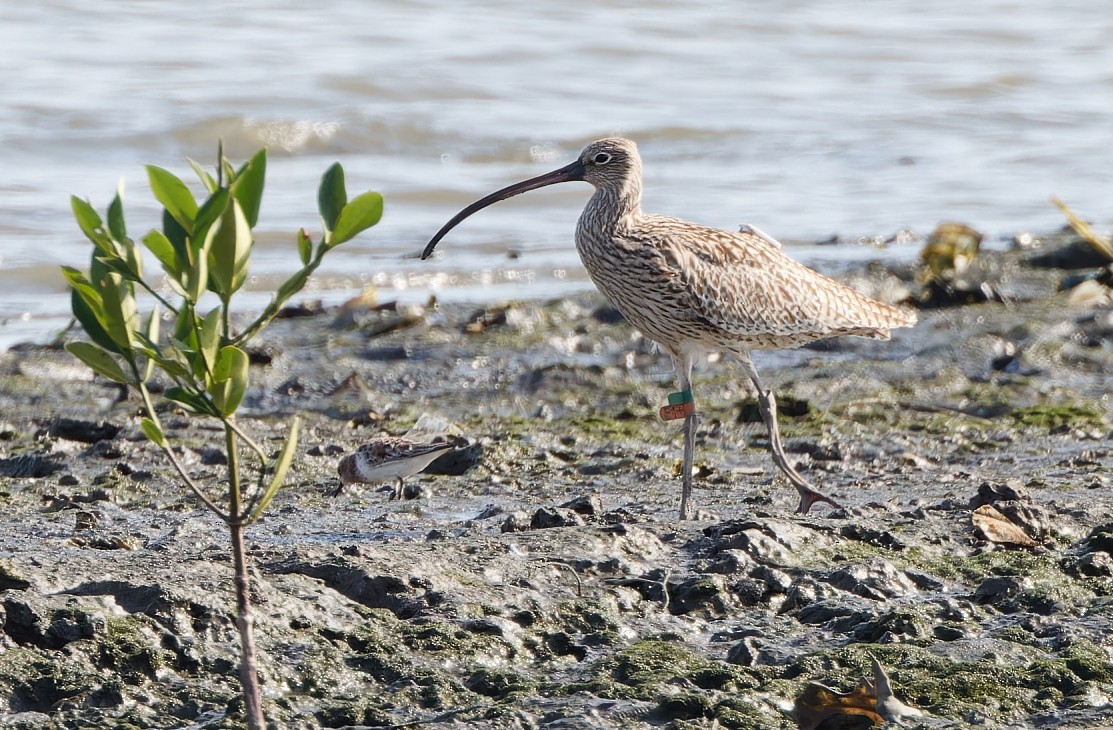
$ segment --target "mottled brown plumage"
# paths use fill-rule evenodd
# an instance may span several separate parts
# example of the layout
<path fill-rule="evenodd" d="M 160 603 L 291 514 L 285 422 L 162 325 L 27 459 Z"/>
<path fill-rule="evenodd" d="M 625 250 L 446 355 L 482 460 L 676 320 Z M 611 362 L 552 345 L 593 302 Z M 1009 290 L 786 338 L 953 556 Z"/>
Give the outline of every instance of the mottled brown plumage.
<path fill-rule="evenodd" d="M 799 346 L 820 339 L 848 334 L 888 340 L 890 328 L 914 325 L 915 315 L 869 298 L 788 258 L 776 241 L 752 227 L 733 233 L 641 211 L 642 167 L 636 145 L 627 139 L 611 138 L 590 143 L 571 165 L 489 194 L 456 215 L 431 240 L 422 255 L 425 259 L 448 231 L 475 211 L 508 197 L 550 184 L 583 179 L 596 188 L 576 226 L 576 247 L 591 278 L 631 324 L 671 354 L 682 391 L 691 389 L 690 376 L 694 357 L 709 351 L 727 351 L 741 363 L 757 389 L 759 406 L 769 432 L 774 461 L 800 492 L 799 512 L 806 513 L 817 500 L 839 506 L 805 481 L 787 461 L 779 435 L 774 395 L 762 385 L 748 351 Z M 696 415 L 686 417 L 681 519 L 691 517 L 690 494 Z"/>
<path fill-rule="evenodd" d="M 338 464 L 339 486 L 329 492 L 330 496 L 337 496 L 346 485 L 354 483 L 372 484 L 397 480 L 397 484 L 391 495 L 391 499 L 401 499 L 404 495 L 404 478 L 421 472 L 440 455 L 453 448 L 452 444 L 441 441 L 429 443 L 416 442 L 397 437 L 380 437 L 361 444 L 354 453 L 344 456 Z"/>

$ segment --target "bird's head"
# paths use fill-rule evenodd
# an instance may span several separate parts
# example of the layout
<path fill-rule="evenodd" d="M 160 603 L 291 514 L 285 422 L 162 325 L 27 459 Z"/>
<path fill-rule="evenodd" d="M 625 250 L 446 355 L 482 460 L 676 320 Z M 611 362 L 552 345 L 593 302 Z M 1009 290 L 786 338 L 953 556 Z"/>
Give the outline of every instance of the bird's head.
<path fill-rule="evenodd" d="M 442 238 L 453 228 L 465 219 L 478 211 L 495 203 L 525 192 L 554 184 L 573 181 L 585 181 L 590 183 L 598 190 L 607 190 L 621 193 L 628 185 L 637 184 L 640 190 L 641 163 L 635 142 L 621 138 L 605 138 L 591 143 L 582 151 L 574 162 L 556 170 L 506 187 L 494 192 L 467 206 L 446 223 L 429 242 L 423 252 L 421 258 L 428 258 Z"/>

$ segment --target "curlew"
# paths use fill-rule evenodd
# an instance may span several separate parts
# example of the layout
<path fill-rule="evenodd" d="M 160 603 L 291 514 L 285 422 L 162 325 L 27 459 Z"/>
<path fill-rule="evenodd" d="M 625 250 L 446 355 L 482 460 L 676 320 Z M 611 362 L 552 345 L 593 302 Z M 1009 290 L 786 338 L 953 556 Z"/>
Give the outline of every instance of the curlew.
<path fill-rule="evenodd" d="M 372 484 L 397 480 L 396 487 L 392 490 L 391 499 L 409 498 L 404 489 L 404 478 L 420 473 L 442 454 L 453 448 L 453 444 L 444 442 L 420 443 L 397 437 L 380 437 L 361 444 L 355 452 L 342 458 L 337 466 L 341 484 L 329 492 L 330 496 L 338 496 L 346 485 L 354 483 Z"/>
<path fill-rule="evenodd" d="M 442 238 L 456 225 L 479 210 L 520 193 L 563 182 L 586 181 L 595 189 L 578 221 L 575 234 L 576 248 L 593 282 L 632 325 L 670 354 L 680 387 L 660 413 L 665 420 L 685 419 L 680 519 L 691 519 L 692 474 L 697 416 L 690 385 L 694 359 L 705 352 L 727 352 L 740 363 L 756 389 L 759 408 L 769 434 L 773 461 L 801 495 L 797 512 L 807 513 L 816 501 L 841 506 L 808 483 L 787 460 L 779 432 L 775 396 L 763 384 L 751 359 L 750 350 L 798 347 L 818 339 L 848 335 L 888 340 L 891 328 L 914 325 L 916 315 L 869 298 L 790 259 L 777 241 L 750 226 L 733 233 L 641 211 L 642 165 L 636 145 L 628 139 L 610 138 L 592 142 L 567 166 L 496 191 L 467 206 L 444 225 L 428 243 L 421 258 L 428 258 Z"/>

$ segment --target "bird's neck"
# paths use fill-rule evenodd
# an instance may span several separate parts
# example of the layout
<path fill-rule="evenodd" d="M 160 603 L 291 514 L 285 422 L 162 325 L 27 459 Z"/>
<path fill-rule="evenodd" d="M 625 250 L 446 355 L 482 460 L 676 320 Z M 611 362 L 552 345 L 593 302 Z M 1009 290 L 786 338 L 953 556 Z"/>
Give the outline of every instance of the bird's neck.
<path fill-rule="evenodd" d="M 641 216 L 641 185 L 629 184 L 621 188 L 601 188 L 597 189 L 585 208 L 584 218 L 590 220 L 593 225 L 606 230 L 620 229 L 628 226 Z"/>

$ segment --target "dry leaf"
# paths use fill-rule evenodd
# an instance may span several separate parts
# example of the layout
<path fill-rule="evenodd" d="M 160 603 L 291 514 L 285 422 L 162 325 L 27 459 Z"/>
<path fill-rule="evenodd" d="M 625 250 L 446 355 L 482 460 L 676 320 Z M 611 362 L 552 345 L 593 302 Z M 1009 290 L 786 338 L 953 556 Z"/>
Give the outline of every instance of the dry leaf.
<path fill-rule="evenodd" d="M 882 725 L 884 721 L 877 711 L 877 695 L 871 683 L 864 678 L 851 693 L 841 693 L 815 682 L 808 683 L 795 702 L 794 713 L 799 730 L 848 730 Z"/>
<path fill-rule="evenodd" d="M 1037 547 L 1038 543 L 1002 513 L 990 505 L 982 505 L 972 512 L 971 517 L 972 524 L 976 532 L 984 539 L 994 543 L 1024 547 Z"/>

